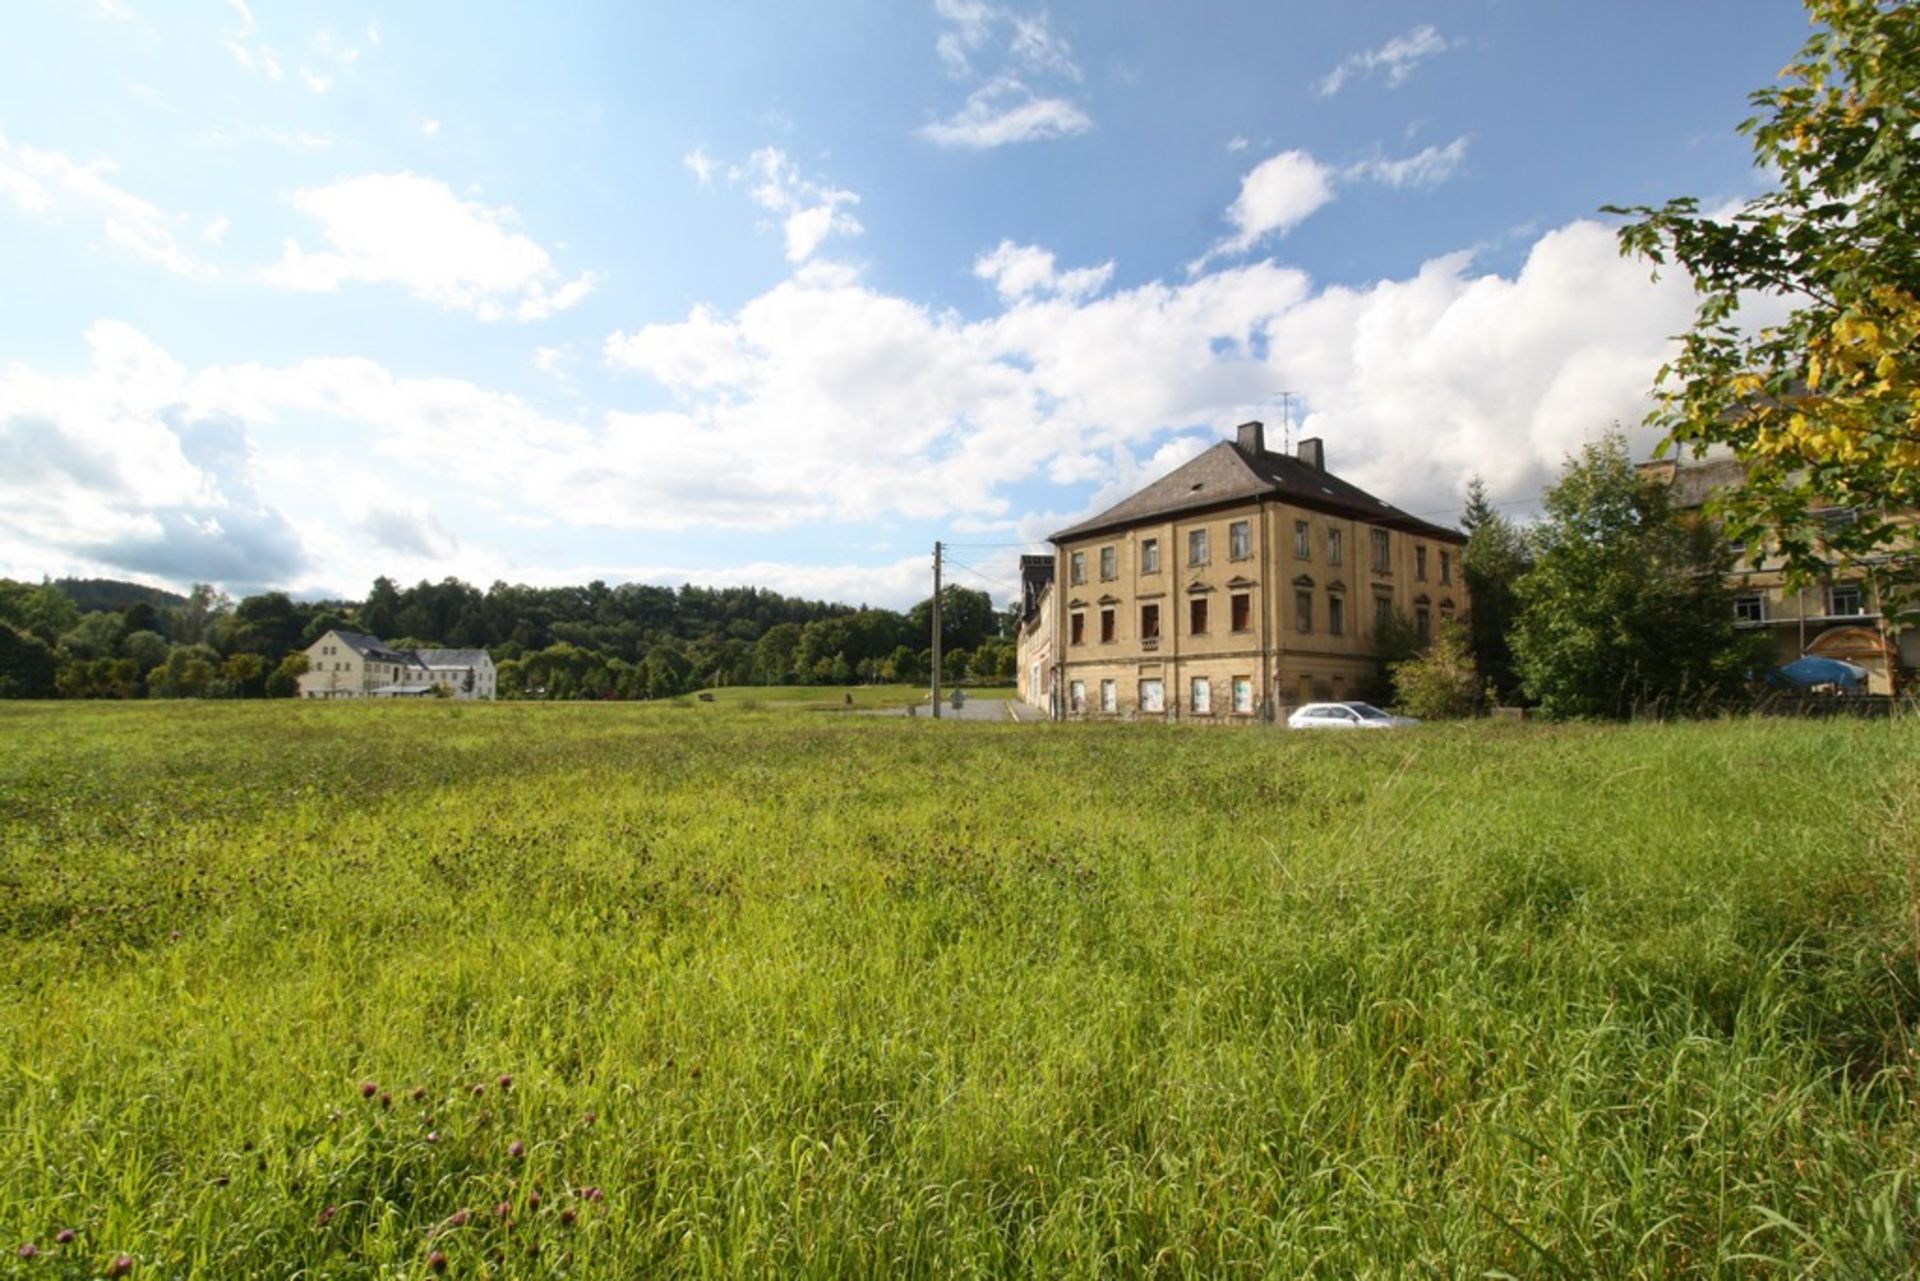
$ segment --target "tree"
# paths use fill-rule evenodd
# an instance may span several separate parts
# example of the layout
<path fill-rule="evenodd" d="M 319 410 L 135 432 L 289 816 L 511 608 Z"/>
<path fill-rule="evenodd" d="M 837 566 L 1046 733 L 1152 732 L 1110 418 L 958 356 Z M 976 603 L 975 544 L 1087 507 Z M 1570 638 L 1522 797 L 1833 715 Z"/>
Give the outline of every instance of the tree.
<path fill-rule="evenodd" d="M 265 693 L 268 698 L 295 698 L 299 691 L 299 678 L 309 670 L 310 660 L 304 652 L 296 651 L 285 656 L 266 679 Z"/>
<path fill-rule="evenodd" d="M 1749 201 L 1731 217 L 1702 213 L 1695 198 L 1611 211 L 1639 217 L 1618 233 L 1623 252 L 1688 270 L 1699 298 L 1693 325 L 1657 381 L 1658 406 L 1648 420 L 1666 430 L 1665 448 L 1729 447 L 1746 466 L 1746 484 L 1718 502 L 1730 534 L 1739 541 L 1769 541 L 1797 578 L 1825 574 L 1829 557 L 1861 561 L 1904 547 L 1880 582 L 1883 599 L 1911 594 L 1916 566 L 1911 540 L 1901 541 L 1888 518 L 1920 505 L 1920 155 L 1920 7 L 1883 0 L 1807 0 L 1817 29 L 1776 85 L 1749 95 L 1757 114 L 1742 124 L 1762 169 L 1779 175 L 1779 189 Z M 1740 325 L 1742 305 L 1763 297 L 1792 305 L 1786 320 L 1756 327 Z M 1821 521 L 1822 508 L 1850 508 L 1848 523 Z"/>
<path fill-rule="evenodd" d="M 1481 677 L 1474 659 L 1469 629 L 1457 620 L 1443 620 L 1426 652 L 1395 664 L 1390 668 L 1399 707 L 1408 714 L 1423 720 L 1459 718 L 1473 715 L 1480 705 Z"/>
<path fill-rule="evenodd" d="M 1755 649 L 1765 638 L 1737 630 L 1726 574 L 1732 563 L 1731 549 L 1713 524 L 1672 508 L 1666 487 L 1646 481 L 1634 470 L 1624 436 L 1616 432 L 1582 449 L 1543 498 L 1547 516 L 1533 531 L 1536 566 L 1518 585 L 1520 613 L 1512 644 L 1524 692 L 1553 717 L 1625 717 L 1641 709 L 1680 709 L 1704 705 L 1737 692 L 1761 663 Z"/>
<path fill-rule="evenodd" d="M 1461 522 L 1469 535 L 1461 563 L 1471 602 L 1471 611 L 1467 620 L 1471 653 L 1483 684 L 1491 685 L 1498 699 L 1510 702 L 1519 692 L 1519 679 L 1515 670 L 1510 637 L 1518 615 L 1517 584 L 1532 566 L 1532 558 L 1520 530 L 1487 499 L 1483 482 L 1476 476 L 1469 482 L 1466 507 Z"/>
<path fill-rule="evenodd" d="M 31 699 L 54 697 L 58 661 L 51 647 L 32 632 L 20 629 L 5 621 L 0 621 L 0 699 Z"/>

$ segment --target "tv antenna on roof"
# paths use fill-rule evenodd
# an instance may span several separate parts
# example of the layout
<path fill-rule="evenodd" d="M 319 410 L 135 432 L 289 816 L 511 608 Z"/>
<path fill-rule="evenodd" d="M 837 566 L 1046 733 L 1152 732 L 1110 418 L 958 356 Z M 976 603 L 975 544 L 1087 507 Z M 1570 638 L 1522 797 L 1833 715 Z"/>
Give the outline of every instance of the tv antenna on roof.
<path fill-rule="evenodd" d="M 1290 455 L 1293 451 L 1291 411 L 1291 402 L 1296 393 L 1289 391 L 1278 391 L 1272 394 L 1282 400 L 1281 426 L 1283 445 L 1282 452 Z"/>

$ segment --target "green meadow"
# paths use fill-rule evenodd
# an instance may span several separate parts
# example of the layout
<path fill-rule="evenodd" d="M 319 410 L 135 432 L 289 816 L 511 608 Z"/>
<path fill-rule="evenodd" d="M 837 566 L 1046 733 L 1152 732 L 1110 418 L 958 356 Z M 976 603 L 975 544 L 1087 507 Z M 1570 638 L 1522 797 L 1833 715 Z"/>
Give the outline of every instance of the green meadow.
<path fill-rule="evenodd" d="M 0 1277 L 99 1277 L 123 1254 L 136 1277 L 691 1276 L 1905 1276 L 1919 1268 L 1920 723 L 1734 722 L 1616 727 L 1477 724 L 1348 736 L 1115 725 L 1027 726 L 838 714 L 738 692 L 684 705 L 61 704 L 0 708 Z"/>

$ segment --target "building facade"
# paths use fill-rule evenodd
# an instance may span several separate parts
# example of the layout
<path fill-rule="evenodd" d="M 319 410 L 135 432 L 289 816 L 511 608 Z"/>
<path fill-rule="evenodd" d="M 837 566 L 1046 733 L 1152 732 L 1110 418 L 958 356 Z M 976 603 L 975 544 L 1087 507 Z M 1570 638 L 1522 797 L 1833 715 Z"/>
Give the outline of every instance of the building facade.
<path fill-rule="evenodd" d="M 1107 511 L 1055 534 L 1052 656 L 1059 716 L 1218 720 L 1274 718 L 1303 702 L 1359 697 L 1377 673 L 1376 630 L 1388 612 L 1402 612 L 1424 635 L 1469 607 L 1461 562 L 1465 535 L 1417 519 L 1327 472 L 1321 440 L 1303 440 L 1294 456 L 1266 451 L 1263 424 L 1253 423 Z"/>
<path fill-rule="evenodd" d="M 1727 584 L 1733 589 L 1736 622 L 1742 627 L 1763 631 L 1769 637 L 1776 666 L 1809 654 L 1853 663 L 1868 671 L 1867 693 L 1891 694 L 1907 688 L 1901 673 L 1920 669 L 1920 628 L 1894 635 L 1877 598 L 1872 572 L 1891 563 L 1891 554 L 1833 566 L 1819 581 L 1790 585 L 1782 563 L 1763 547 L 1742 547 Z M 1668 457 L 1639 465 L 1642 477 L 1669 486 L 1676 508 L 1700 511 L 1717 491 L 1745 483 L 1744 465 L 1722 446 L 1701 457 Z M 1853 512 L 1839 507 L 1818 514 L 1832 526 L 1853 520 Z"/>
<path fill-rule="evenodd" d="M 307 648 L 308 671 L 299 678 L 299 697 L 312 699 L 431 696 L 442 690 L 456 698 L 495 698 L 495 668 L 486 650 L 401 650 L 389 646 L 373 636 L 336 629 L 326 633 Z"/>
<path fill-rule="evenodd" d="M 1032 707 L 1054 709 L 1054 629 L 1053 596 L 1055 561 L 1051 555 L 1022 555 L 1021 560 L 1021 609 L 1016 640 L 1016 682 L 1018 697 Z"/>

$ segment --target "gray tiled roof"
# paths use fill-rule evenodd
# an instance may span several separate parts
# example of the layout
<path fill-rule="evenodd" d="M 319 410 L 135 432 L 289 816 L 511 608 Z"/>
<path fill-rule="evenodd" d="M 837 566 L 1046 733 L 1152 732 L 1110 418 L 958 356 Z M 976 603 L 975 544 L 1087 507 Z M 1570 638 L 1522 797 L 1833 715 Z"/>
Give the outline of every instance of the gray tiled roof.
<path fill-rule="evenodd" d="M 364 658 L 381 662 L 410 664 L 417 661 L 410 652 L 392 649 L 377 638 L 369 635 L 335 629 L 334 633 L 344 643 Z"/>
<path fill-rule="evenodd" d="M 1098 515 L 1053 534 L 1051 540 L 1057 542 L 1138 523 L 1260 497 L 1270 497 L 1299 506 L 1361 520 L 1439 540 L 1464 542 L 1465 536 L 1458 531 L 1428 523 L 1385 502 L 1346 481 L 1290 455 L 1243 450 L 1235 441 L 1221 441 L 1185 464 Z"/>
<path fill-rule="evenodd" d="M 488 651 L 483 648 L 440 648 L 416 650 L 420 660 L 429 667 L 447 666 L 460 667 L 478 667 L 490 661 Z"/>

